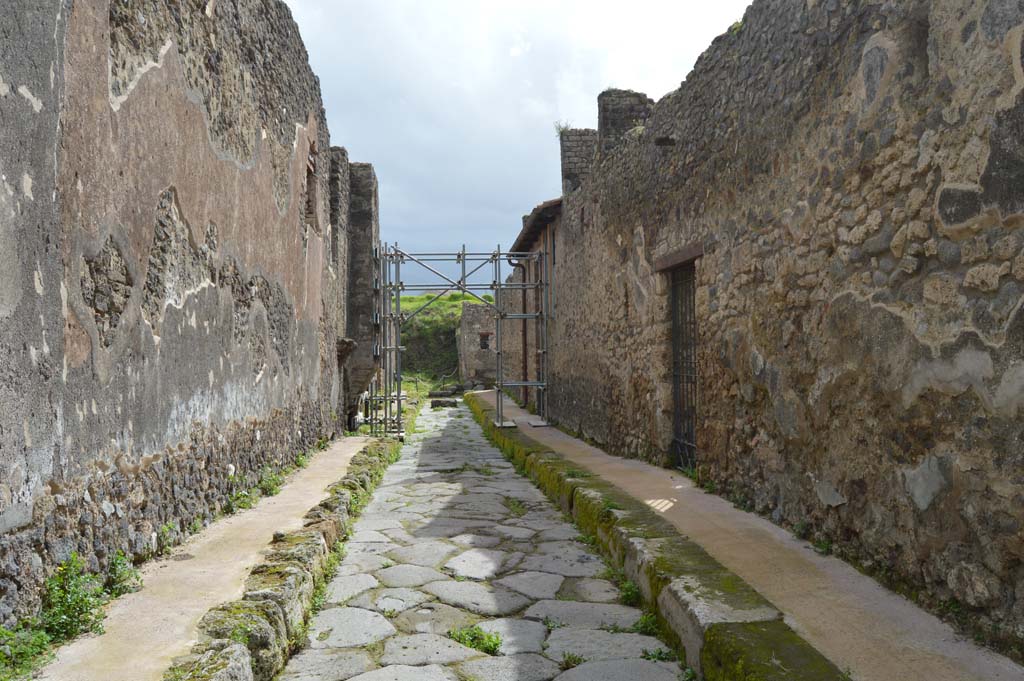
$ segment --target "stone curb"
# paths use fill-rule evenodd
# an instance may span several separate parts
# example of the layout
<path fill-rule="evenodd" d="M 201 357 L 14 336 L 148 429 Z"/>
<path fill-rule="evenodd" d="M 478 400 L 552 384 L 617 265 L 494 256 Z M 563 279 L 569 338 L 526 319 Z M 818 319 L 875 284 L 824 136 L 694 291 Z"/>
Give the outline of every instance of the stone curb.
<path fill-rule="evenodd" d="M 378 441 L 369 444 L 354 456 L 344 477 L 330 487 L 328 498 L 307 512 L 302 530 L 276 534 L 263 561 L 254 567 L 246 580 L 242 599 L 219 605 L 206 613 L 198 625 L 199 641 L 190 654 L 178 659 L 164 674 L 165 681 L 269 681 L 277 675 L 304 640 L 316 588 L 325 581 L 329 557 L 337 544 L 348 537 L 354 520 L 365 506 L 388 466 L 398 459 L 400 444 L 389 441 Z"/>
<path fill-rule="evenodd" d="M 463 397 L 487 436 L 521 472 L 529 477 L 572 518 L 583 532 L 593 537 L 604 554 L 638 586 L 647 605 L 657 616 L 665 634 L 685 657 L 686 664 L 706 681 L 842 681 L 849 678 L 783 622 L 782 615 L 770 602 L 641 502 L 602 479 L 583 470 L 516 428 L 495 428 L 493 409 L 471 393 Z"/>

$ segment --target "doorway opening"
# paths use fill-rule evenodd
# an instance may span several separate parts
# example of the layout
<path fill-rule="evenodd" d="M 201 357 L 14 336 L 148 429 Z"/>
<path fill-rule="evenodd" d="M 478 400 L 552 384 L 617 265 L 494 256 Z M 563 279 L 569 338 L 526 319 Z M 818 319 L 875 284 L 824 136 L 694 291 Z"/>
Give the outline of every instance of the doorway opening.
<path fill-rule="evenodd" d="M 670 453 L 675 466 L 681 469 L 693 470 L 697 464 L 696 421 L 698 403 L 697 368 L 696 276 L 695 260 L 671 269 L 671 292 L 670 297 L 672 329 L 673 436 Z"/>

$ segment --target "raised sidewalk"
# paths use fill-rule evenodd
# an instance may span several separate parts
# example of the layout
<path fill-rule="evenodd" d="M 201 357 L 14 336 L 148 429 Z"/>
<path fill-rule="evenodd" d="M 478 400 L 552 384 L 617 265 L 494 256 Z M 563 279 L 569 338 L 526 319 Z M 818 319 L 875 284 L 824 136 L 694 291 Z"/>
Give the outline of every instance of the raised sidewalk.
<path fill-rule="evenodd" d="M 214 605 L 241 597 L 246 579 L 267 548 L 275 533 L 301 529 L 308 510 L 328 495 L 327 487 L 345 475 L 352 458 L 370 441 L 366 437 L 350 437 L 333 442 L 329 448 L 313 457 L 307 467 L 296 472 L 276 496 L 265 498 L 253 508 L 222 519 L 174 549 L 166 559 L 148 563 L 141 569 L 145 588 L 114 600 L 107 609 L 103 635 L 82 637 L 59 649 L 55 660 L 42 671 L 41 678 L 47 681 L 160 681 L 173 658 L 188 653 L 197 638 L 197 624 Z"/>
<path fill-rule="evenodd" d="M 1024 667 L 961 637 L 947 624 L 836 558 L 818 555 L 809 544 L 759 516 L 736 509 L 728 501 L 702 491 L 683 475 L 634 460 L 614 457 L 553 427 L 531 427 L 526 422 L 535 417 L 505 400 L 505 419 L 514 421 L 523 435 L 640 501 L 752 587 L 782 613 L 786 624 L 856 681 L 1017 681 L 1024 678 Z M 494 391 L 474 393 L 487 406 L 494 407 Z"/>

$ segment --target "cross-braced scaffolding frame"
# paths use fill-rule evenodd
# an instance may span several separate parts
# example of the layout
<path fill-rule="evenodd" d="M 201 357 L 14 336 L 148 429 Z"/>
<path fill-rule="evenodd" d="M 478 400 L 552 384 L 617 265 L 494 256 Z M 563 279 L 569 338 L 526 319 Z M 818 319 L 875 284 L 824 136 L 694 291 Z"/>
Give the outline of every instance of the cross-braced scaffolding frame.
<path fill-rule="evenodd" d="M 416 253 L 406 252 L 396 244 L 380 244 L 375 250 L 375 275 L 373 283 L 376 302 L 374 317 L 375 338 L 374 357 L 379 367 L 371 383 L 368 400 L 368 422 L 374 435 L 404 437 L 402 377 L 402 327 L 436 301 L 450 292 L 461 292 L 493 310 L 495 322 L 496 425 L 503 427 L 515 425 L 504 418 L 504 390 L 511 388 L 534 388 L 538 417 L 546 419 L 547 359 L 547 321 L 550 302 L 548 285 L 549 273 L 546 254 L 542 252 L 502 252 L 500 245 L 492 252 L 467 252 L 465 245 L 458 252 Z M 528 375 L 506 381 L 503 342 L 503 325 L 510 321 L 534 320 L 538 329 L 536 375 L 532 380 Z M 503 276 L 503 261 L 513 265 L 536 263 L 534 271 L 540 274 L 533 281 L 505 282 Z M 511 299 L 505 296 L 508 291 L 536 290 L 537 310 L 510 312 Z M 402 309 L 402 295 L 431 294 L 429 301 L 409 312 Z M 441 263 L 453 263 L 459 266 L 461 275 L 455 280 L 438 269 Z M 474 281 L 474 276 L 481 277 L 490 268 L 490 281 Z M 404 280 L 410 269 L 424 279 Z M 492 293 L 493 301 L 483 297 L 484 293 Z"/>

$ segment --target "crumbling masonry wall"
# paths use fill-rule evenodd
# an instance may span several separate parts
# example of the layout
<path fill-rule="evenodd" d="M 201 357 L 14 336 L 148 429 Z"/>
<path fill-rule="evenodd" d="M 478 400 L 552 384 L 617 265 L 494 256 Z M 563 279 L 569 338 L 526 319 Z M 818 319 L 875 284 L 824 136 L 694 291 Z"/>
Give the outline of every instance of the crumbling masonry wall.
<path fill-rule="evenodd" d="M 347 414 L 351 420 L 359 410 L 359 395 L 368 388 L 379 363 L 379 351 L 373 347 L 377 320 L 374 319 L 375 303 L 373 283 L 377 278 L 375 249 L 379 243 L 379 204 L 377 179 L 373 167 L 365 163 L 357 163 L 350 166 L 350 259 L 349 283 L 353 293 L 349 301 L 349 336 L 356 344 L 349 361 L 347 376 L 349 387 L 347 402 Z"/>
<path fill-rule="evenodd" d="M 196 3 L 153 3 L 142 0 L 14 0 L 5 6 L 0 35 L 0 300 L 0 625 L 34 612 L 45 574 L 76 550 L 94 571 L 102 571 L 117 549 L 141 559 L 157 550 L 157 536 L 174 541 L 217 515 L 231 493 L 254 486 L 263 468 L 282 468 L 320 438 L 341 430 L 346 401 L 341 352 L 362 308 L 351 300 L 349 224 L 347 154 L 331 148 L 319 87 L 296 27 L 284 2 L 255 0 Z"/>
<path fill-rule="evenodd" d="M 496 379 L 496 353 L 497 347 L 495 313 L 494 309 L 487 305 L 467 301 L 462 304 L 460 323 L 456 338 L 459 362 L 459 377 L 463 385 L 470 387 L 481 385 L 492 388 Z M 486 335 L 486 348 L 481 348 L 481 338 Z"/>
<path fill-rule="evenodd" d="M 973 619 L 983 636 L 1019 650 L 1024 643 L 1024 319 L 1024 151 L 1024 6 L 1011 1 L 805 2 L 801 0 L 755 0 L 743 21 L 714 42 L 679 89 L 662 98 L 643 122 L 602 139 L 595 165 L 578 190 L 566 192 L 558 237 L 558 296 L 570 300 L 552 321 L 552 417 L 620 454 L 666 464 L 672 431 L 671 334 L 667 272 L 657 272 L 658 262 L 703 253 L 696 263 L 699 374 L 698 461 L 701 473 L 732 499 L 813 536 L 892 583 L 906 585 L 924 601 Z"/>

